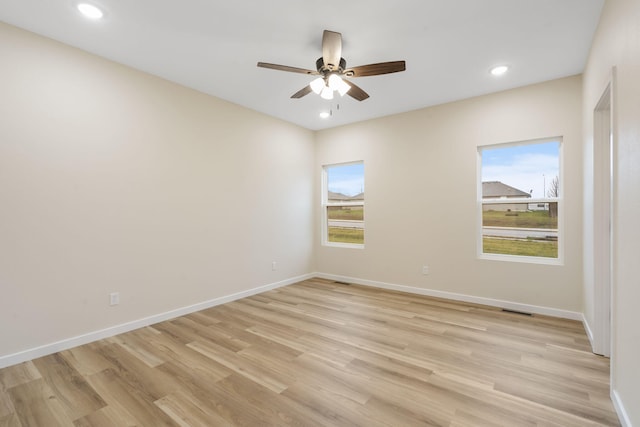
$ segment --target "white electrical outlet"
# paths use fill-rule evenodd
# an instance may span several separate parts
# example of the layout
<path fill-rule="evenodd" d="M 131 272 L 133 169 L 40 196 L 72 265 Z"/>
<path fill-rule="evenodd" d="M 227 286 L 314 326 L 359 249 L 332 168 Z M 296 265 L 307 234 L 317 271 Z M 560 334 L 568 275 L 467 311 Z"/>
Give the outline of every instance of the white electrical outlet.
<path fill-rule="evenodd" d="M 429 267 L 427 266 L 423 266 L 422 269 L 422 274 L 424 275 L 428 275 L 429 273 Z"/>
<path fill-rule="evenodd" d="M 120 299 L 119 292 L 115 292 L 110 294 L 110 306 L 114 306 L 119 304 L 120 303 Z"/>
<path fill-rule="evenodd" d="M 274 260 L 272 263 L 272 271 L 276 271 L 277 269 L 277 264 Z"/>

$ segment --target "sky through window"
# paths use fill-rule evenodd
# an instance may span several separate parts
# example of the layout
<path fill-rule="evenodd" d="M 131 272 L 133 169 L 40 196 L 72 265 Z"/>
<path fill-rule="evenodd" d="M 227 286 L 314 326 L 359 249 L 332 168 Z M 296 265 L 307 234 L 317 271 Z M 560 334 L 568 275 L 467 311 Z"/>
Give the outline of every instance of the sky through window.
<path fill-rule="evenodd" d="M 560 141 L 551 141 L 549 142 L 486 148 L 482 148 L 482 182 L 493 181 L 498 181 L 531 194 L 535 198 L 542 198 L 546 197 L 553 179 L 559 175 L 559 161 Z"/>
<path fill-rule="evenodd" d="M 338 165 L 327 168 L 327 180 L 328 190 L 332 192 L 341 193 L 348 196 L 352 196 L 364 192 L 364 163 L 355 163 L 353 164 Z"/>

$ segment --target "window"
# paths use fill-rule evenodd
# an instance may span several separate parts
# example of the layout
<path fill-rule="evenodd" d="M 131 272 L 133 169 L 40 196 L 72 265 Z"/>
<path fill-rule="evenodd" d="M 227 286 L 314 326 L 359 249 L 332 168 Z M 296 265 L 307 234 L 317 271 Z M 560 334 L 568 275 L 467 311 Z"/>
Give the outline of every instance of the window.
<path fill-rule="evenodd" d="M 556 263 L 560 261 L 561 227 L 559 226 L 562 211 L 561 170 L 560 171 L 562 138 L 548 139 L 479 147 L 480 174 L 479 187 L 479 252 L 482 258 L 494 258 L 549 263 Z"/>
<path fill-rule="evenodd" d="M 364 165 L 362 161 L 342 164 L 323 166 L 323 173 L 323 241 L 324 245 L 359 247 L 364 246 Z"/>

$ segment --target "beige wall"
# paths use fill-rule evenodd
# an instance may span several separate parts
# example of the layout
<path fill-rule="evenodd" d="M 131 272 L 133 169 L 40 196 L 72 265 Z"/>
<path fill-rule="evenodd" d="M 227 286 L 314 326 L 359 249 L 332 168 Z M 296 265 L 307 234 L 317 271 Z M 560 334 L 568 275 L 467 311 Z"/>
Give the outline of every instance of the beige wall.
<path fill-rule="evenodd" d="M 41 37 L 0 23 L 0 254 L 0 357 L 115 325 L 312 272 L 313 133 L 306 130 L 113 63 Z M 109 308 L 108 293 L 120 291 L 121 305 Z M 278 271 L 271 271 L 271 261 L 278 261 Z"/>
<path fill-rule="evenodd" d="M 315 171 L 319 178 L 322 165 L 364 159 L 365 169 L 366 205 L 365 212 L 366 232 L 364 249 L 349 249 L 321 246 L 316 238 L 316 266 L 318 271 L 335 275 L 515 302 L 577 312 L 582 312 L 582 217 L 581 76 L 563 79 L 319 132 L 317 136 Z M 542 265 L 478 259 L 476 247 L 477 237 L 477 146 L 549 137 L 564 136 L 565 239 L 566 243 L 564 265 Z M 429 265 L 429 275 L 422 275 L 422 265 Z M 318 205 L 315 216 L 322 214 Z"/>
<path fill-rule="evenodd" d="M 593 245 L 593 226 L 591 213 L 593 206 L 593 111 L 612 74 L 612 66 L 617 68 L 613 102 L 614 162 L 614 185 L 613 300 L 612 385 L 615 397 L 626 411 L 630 425 L 640 425 L 640 311 L 637 306 L 640 301 L 640 264 L 637 259 L 640 252 L 640 229 L 638 221 L 640 217 L 640 3 L 636 0 L 608 0 L 605 5 L 584 74 L 584 97 L 585 205 L 585 241 Z M 589 321 L 593 315 L 593 278 L 588 268 L 585 272 L 585 312 Z M 587 247 L 587 253 L 594 248 Z"/>

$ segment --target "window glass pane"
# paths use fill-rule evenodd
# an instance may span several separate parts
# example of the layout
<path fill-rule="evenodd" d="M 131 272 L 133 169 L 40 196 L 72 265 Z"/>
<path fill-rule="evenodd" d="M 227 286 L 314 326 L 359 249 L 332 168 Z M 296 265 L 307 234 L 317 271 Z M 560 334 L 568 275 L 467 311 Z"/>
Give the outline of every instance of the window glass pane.
<path fill-rule="evenodd" d="M 539 200 L 559 197 L 560 141 L 548 141 L 541 143 L 537 143 L 481 148 L 482 206 L 482 253 L 558 258 L 558 202 L 554 200 Z M 531 202 L 522 202 L 522 199 L 538 199 Z M 517 203 L 509 199 L 521 199 Z M 498 203 L 485 203 L 491 200 Z"/>
<path fill-rule="evenodd" d="M 332 220 L 345 221 L 362 222 L 364 219 L 364 206 L 329 206 L 327 209 L 327 217 L 330 222 Z M 363 228 L 362 224 L 358 225 L 356 223 L 353 228 Z"/>
<path fill-rule="evenodd" d="M 325 168 L 327 177 L 326 200 L 326 216 L 327 242 L 338 243 L 364 244 L 364 166 L 361 162 L 357 163 L 329 166 Z"/>
<path fill-rule="evenodd" d="M 364 206 L 327 206 L 327 228 L 328 232 L 327 241 L 338 243 L 345 243 L 364 244 Z"/>
<path fill-rule="evenodd" d="M 483 213 L 482 217 L 483 253 L 558 258 L 558 238 L 557 203 L 529 204 L 512 204 L 483 204 Z"/>
<path fill-rule="evenodd" d="M 327 176 L 327 200 L 331 203 L 347 201 L 364 201 L 364 163 L 354 163 L 352 164 L 330 166 L 326 168 Z"/>
<path fill-rule="evenodd" d="M 551 190 L 559 186 L 553 186 L 553 181 L 559 182 L 559 170 L 560 164 L 559 159 L 560 141 L 512 145 L 482 148 L 482 170 L 483 198 L 518 197 L 531 197 L 535 198 L 558 197 L 559 194 L 551 195 Z M 498 188 L 485 188 L 485 183 L 498 182 L 510 187 L 512 189 Z"/>

